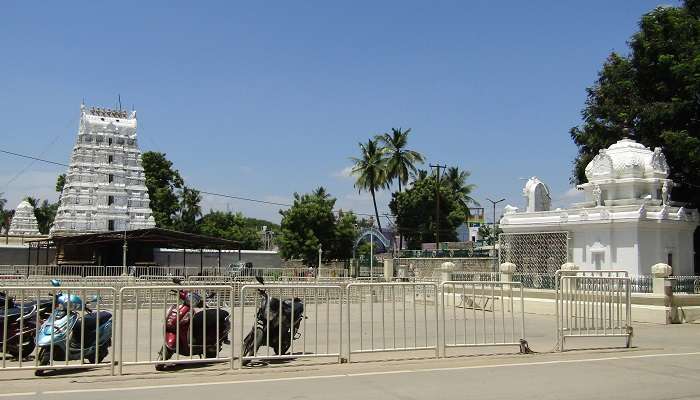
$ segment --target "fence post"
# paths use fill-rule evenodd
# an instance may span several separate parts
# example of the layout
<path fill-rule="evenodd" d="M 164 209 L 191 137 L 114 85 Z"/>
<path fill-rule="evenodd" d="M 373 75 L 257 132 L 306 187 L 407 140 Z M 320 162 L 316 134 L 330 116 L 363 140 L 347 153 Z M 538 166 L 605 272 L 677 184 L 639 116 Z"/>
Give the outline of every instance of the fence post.
<path fill-rule="evenodd" d="M 516 265 L 513 263 L 507 262 L 505 262 L 500 264 L 500 281 L 505 282 L 512 282 L 512 278 L 514 273 L 516 270 Z"/>
<path fill-rule="evenodd" d="M 453 280 L 452 279 L 452 274 L 455 270 L 456 266 L 453 262 L 446 261 L 448 262 L 444 262 L 441 264 L 440 273 L 440 283 Z"/>
<path fill-rule="evenodd" d="M 651 272 L 653 277 L 652 286 L 653 293 L 657 295 L 664 295 L 665 323 L 669 324 L 673 323 L 677 316 L 677 309 L 673 307 L 673 295 L 672 282 L 670 278 L 672 272 L 672 268 L 670 265 L 662 263 L 657 263 L 651 267 Z"/>
<path fill-rule="evenodd" d="M 568 262 L 561 265 L 561 276 L 572 276 L 576 275 L 576 271 L 580 270 L 579 266 L 571 262 Z M 566 293 L 571 293 L 571 288 L 562 286 L 561 289 Z M 569 286 L 571 283 L 571 281 L 566 281 L 561 282 Z"/>

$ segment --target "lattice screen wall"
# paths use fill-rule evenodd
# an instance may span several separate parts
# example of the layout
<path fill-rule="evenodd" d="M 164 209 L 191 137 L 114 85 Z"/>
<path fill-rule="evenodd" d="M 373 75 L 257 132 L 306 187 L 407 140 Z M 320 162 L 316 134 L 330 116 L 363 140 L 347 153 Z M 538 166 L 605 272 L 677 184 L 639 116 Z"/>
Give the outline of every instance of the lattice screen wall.
<path fill-rule="evenodd" d="M 561 265 L 567 262 L 569 252 L 568 245 L 569 233 L 565 231 L 563 232 L 508 233 L 499 234 L 499 263 L 510 262 L 515 264 L 517 268 L 517 272 L 527 273 L 548 274 L 553 274 L 559 269 Z"/>

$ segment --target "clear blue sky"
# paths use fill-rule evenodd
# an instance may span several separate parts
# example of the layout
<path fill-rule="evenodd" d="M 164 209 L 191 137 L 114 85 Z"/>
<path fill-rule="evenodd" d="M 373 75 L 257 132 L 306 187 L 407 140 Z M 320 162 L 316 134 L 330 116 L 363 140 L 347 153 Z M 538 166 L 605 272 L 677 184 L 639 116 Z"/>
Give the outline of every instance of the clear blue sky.
<path fill-rule="evenodd" d="M 0 147 L 67 163 L 76 134 L 81 100 L 91 105 L 113 106 L 119 93 L 124 105 L 138 110 L 140 148 L 165 152 L 192 187 L 208 190 L 287 203 L 294 192 L 307 192 L 322 184 L 338 199 L 338 207 L 371 212 L 371 199 L 354 191 L 352 180 L 343 174 L 357 150 L 357 143 L 393 127 L 412 128 L 411 147 L 425 154 L 429 160 L 471 170 L 477 200 L 505 197 L 510 204 L 522 207 L 521 178 L 537 175 L 553 188 L 555 205 L 567 205 L 571 196 L 569 177 L 576 150 L 567 131 L 579 123 L 586 87 L 592 85 L 600 66 L 610 51 L 628 52 L 626 43 L 643 13 L 659 5 L 660 1 L 586 1 L 578 2 L 550 1 L 440 1 L 170 2 L 1 2 L 0 7 Z M 12 207 L 26 194 L 55 200 L 55 176 L 64 170 L 0 154 L 0 188 Z M 230 210 L 279 221 L 278 208 L 205 197 L 204 206 Z M 387 210 L 388 192 L 379 194 L 380 209 Z"/>

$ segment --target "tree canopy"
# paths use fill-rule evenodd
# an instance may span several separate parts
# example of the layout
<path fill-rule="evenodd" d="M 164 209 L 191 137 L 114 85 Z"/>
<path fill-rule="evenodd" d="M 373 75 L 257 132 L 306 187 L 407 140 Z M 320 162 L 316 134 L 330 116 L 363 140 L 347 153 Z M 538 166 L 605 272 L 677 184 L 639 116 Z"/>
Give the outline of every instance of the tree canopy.
<path fill-rule="evenodd" d="M 148 190 L 150 199 L 150 205 L 157 226 L 164 228 L 175 229 L 176 218 L 180 210 L 180 200 L 176 191 L 183 188 L 184 182 L 178 170 L 173 168 L 173 163 L 167 159 L 165 153 L 155 152 L 145 152 L 142 156 L 142 164 L 144 169 L 145 175 L 146 186 Z"/>
<path fill-rule="evenodd" d="M 357 219 L 352 212 L 334 214 L 333 210 L 336 200 L 327 193 L 325 189 L 319 188 L 312 193 L 301 195 L 295 192 L 293 205 L 289 209 L 279 211 L 282 216 L 281 227 L 281 232 L 278 242 L 281 255 L 285 258 L 300 258 L 308 265 L 317 266 L 319 244 L 323 249 L 322 260 L 346 259 L 351 257 Z"/>
<path fill-rule="evenodd" d="M 51 203 L 47 200 L 40 201 L 38 198 L 28 197 L 25 199 L 31 204 L 34 209 L 34 213 L 37 220 L 38 228 L 41 234 L 48 234 L 55 218 L 60 203 Z"/>
<path fill-rule="evenodd" d="M 436 201 L 438 193 L 440 197 L 440 241 L 457 241 L 456 229 L 465 219 L 464 209 L 461 205 L 457 196 L 447 181 L 442 180 L 437 191 L 435 179 L 420 179 L 415 181 L 410 188 L 401 193 L 395 192 L 389 205 L 391 211 L 396 217 L 396 223 L 398 227 L 398 232 L 406 238 L 409 248 L 420 248 L 421 243 L 435 242 L 436 206 Z"/>
<path fill-rule="evenodd" d="M 379 145 L 377 139 L 369 139 L 367 143 L 359 143 L 361 157 L 352 157 L 354 164 L 352 169 L 352 173 L 356 178 L 355 187 L 359 192 L 366 191 L 370 192 L 373 202 L 375 214 L 380 231 L 381 229 L 381 222 L 376 203 L 376 191 L 389 186 L 387 178 L 388 171 L 387 168 L 387 161 L 384 157 L 384 151 Z"/>
<path fill-rule="evenodd" d="M 649 147 L 662 147 L 670 168 L 670 176 L 677 184 L 673 191 L 674 200 L 689 202 L 696 206 L 700 205 L 700 0 L 686 0 L 681 7 L 659 7 L 642 16 L 638 30 L 629 41 L 630 53 L 624 56 L 613 51 L 604 63 L 593 86 L 587 88 L 587 99 L 582 114 L 584 123 L 571 129 L 570 135 L 578 147 L 579 153 L 575 161 L 572 181 L 579 183 L 586 182 L 584 168 L 600 150 L 609 146 L 624 137 L 626 131 L 637 141 Z"/>
<path fill-rule="evenodd" d="M 242 249 L 257 249 L 261 247 L 262 243 L 259 232 L 255 227 L 250 225 L 250 221 L 240 213 L 236 213 L 217 211 L 211 211 L 199 220 L 198 226 L 200 233 L 205 235 L 227 239 L 241 242 Z"/>

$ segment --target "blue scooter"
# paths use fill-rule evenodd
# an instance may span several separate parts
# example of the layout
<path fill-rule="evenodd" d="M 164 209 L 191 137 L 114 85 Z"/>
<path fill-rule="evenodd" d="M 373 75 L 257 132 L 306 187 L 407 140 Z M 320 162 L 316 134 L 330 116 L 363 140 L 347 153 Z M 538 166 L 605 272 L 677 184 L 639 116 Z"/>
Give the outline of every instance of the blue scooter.
<path fill-rule="evenodd" d="M 65 294 L 59 291 L 56 295 L 56 305 L 50 316 L 43 324 L 37 334 L 36 340 L 38 365 L 43 366 L 51 365 L 51 361 L 80 360 L 84 358 L 91 364 L 101 363 L 108 354 L 112 336 L 112 313 L 105 311 L 95 312 L 88 307 L 79 296 Z M 35 375 L 40 376 L 44 374 L 45 370 L 37 368 Z M 60 280 L 51 280 L 52 286 L 60 286 Z M 83 320 L 79 320 L 84 306 L 85 310 Z M 99 302 L 99 297 L 93 296 L 92 302 Z M 83 349 L 81 353 L 81 340 Z"/>

